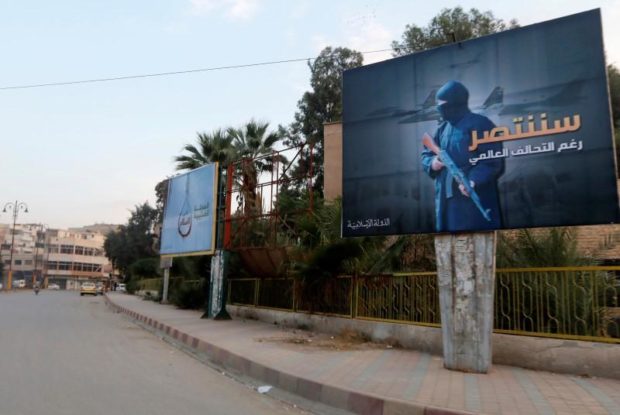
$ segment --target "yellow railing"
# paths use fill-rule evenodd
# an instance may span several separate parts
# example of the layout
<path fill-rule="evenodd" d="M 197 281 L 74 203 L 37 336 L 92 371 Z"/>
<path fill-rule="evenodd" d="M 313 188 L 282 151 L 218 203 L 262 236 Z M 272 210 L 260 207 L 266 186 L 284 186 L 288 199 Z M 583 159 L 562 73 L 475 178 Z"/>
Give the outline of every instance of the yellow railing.
<path fill-rule="evenodd" d="M 415 323 L 425 325 L 440 326 L 440 318 L 436 272 L 418 272 L 416 273 L 404 273 L 375 277 L 356 278 L 356 291 L 354 297 L 354 303 L 356 307 L 356 317 L 366 319 Z"/>
<path fill-rule="evenodd" d="M 138 280 L 136 283 L 137 290 L 155 291 L 159 291 L 162 286 L 163 282 L 163 278 L 159 277 L 157 278 L 151 278 Z M 187 285 L 192 285 L 196 286 L 200 284 L 203 280 L 187 280 L 182 277 L 175 277 L 170 279 L 170 288 L 180 284 Z"/>
<path fill-rule="evenodd" d="M 162 278 L 150 278 L 148 279 L 144 279 L 137 281 L 137 284 L 138 290 L 159 291 L 160 288 L 162 283 Z"/>
<path fill-rule="evenodd" d="M 620 275 L 620 267 L 572 267 L 568 268 L 530 268 L 498 269 L 496 273 L 494 314 L 495 332 L 503 333 L 620 343 L 620 280 L 616 275 Z M 330 281 L 326 284 L 304 285 L 295 279 L 230 279 L 229 284 L 229 302 L 233 304 L 296 311 L 331 314 L 352 318 L 387 321 L 434 326 L 440 326 L 440 316 L 436 272 L 418 272 L 369 277 L 341 277 Z"/>
<path fill-rule="evenodd" d="M 494 318 L 496 331 L 507 333 L 525 333 L 537 335 L 564 338 L 576 338 L 607 341 L 620 343 L 620 281 L 615 275 L 620 272 L 620 267 L 568 267 L 566 268 L 541 268 L 533 269 L 521 268 L 498 270 L 496 274 L 495 295 L 495 313 Z"/>

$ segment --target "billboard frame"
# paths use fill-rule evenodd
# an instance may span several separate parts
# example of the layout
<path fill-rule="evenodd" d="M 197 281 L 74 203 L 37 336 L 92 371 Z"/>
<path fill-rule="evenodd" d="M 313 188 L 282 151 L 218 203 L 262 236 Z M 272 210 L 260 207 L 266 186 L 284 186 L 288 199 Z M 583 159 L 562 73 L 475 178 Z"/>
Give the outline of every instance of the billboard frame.
<path fill-rule="evenodd" d="M 218 247 L 216 247 L 217 241 L 217 216 L 219 208 L 219 187 L 220 173 L 219 162 L 214 162 L 199 167 L 173 177 L 169 179 L 169 184 L 167 188 L 166 201 L 164 208 L 164 220 L 165 222 L 166 209 L 169 203 L 170 191 L 170 185 L 171 181 L 182 176 L 191 174 L 193 172 L 208 166 L 214 166 L 213 193 L 213 212 L 211 226 L 211 249 L 207 250 L 181 252 L 175 253 L 161 253 L 161 244 L 160 247 L 160 258 L 166 258 L 185 257 L 194 256 L 213 255 Z M 164 226 L 162 221 L 162 241 L 163 239 Z"/>

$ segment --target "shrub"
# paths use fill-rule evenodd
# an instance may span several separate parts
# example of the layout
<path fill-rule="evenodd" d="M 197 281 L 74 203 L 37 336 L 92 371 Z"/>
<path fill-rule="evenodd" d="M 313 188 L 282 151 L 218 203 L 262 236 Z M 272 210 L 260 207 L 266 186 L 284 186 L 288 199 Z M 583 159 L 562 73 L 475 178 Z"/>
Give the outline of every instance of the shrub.
<path fill-rule="evenodd" d="M 201 282 L 197 284 L 193 283 L 181 283 L 177 289 L 175 289 L 171 296 L 170 301 L 176 306 L 181 309 L 199 309 L 203 308 L 207 300 L 206 289 L 204 282 L 201 279 Z"/>

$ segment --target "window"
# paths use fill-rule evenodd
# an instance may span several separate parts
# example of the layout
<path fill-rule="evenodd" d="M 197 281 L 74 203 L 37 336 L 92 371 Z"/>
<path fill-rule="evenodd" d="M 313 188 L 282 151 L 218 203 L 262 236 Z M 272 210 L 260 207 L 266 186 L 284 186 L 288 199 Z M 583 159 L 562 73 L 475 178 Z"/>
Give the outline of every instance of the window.
<path fill-rule="evenodd" d="M 15 259 L 14 261 L 14 265 L 22 265 L 22 260 Z"/>
<path fill-rule="evenodd" d="M 24 263 L 26 265 L 32 265 L 33 263 L 33 261 L 31 260 L 25 260 Z"/>
<path fill-rule="evenodd" d="M 70 270 L 71 268 L 71 263 L 69 262 L 60 261 L 59 264 L 58 269 L 61 270 Z"/>
<path fill-rule="evenodd" d="M 73 252 L 73 248 L 75 248 L 71 245 L 62 245 L 61 244 L 60 253 L 67 254 L 72 254 Z"/>
<path fill-rule="evenodd" d="M 75 246 L 75 254 L 78 255 L 84 255 L 84 247 L 80 246 Z"/>
<path fill-rule="evenodd" d="M 49 245 L 48 248 L 48 252 L 53 253 L 58 253 L 58 245 Z"/>

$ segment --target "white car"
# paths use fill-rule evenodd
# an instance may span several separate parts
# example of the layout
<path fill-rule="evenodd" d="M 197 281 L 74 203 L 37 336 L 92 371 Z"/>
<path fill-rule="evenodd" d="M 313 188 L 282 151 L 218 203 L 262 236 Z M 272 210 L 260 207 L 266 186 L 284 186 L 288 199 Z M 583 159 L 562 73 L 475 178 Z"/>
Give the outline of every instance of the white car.
<path fill-rule="evenodd" d="M 117 286 L 117 291 L 124 292 L 126 292 L 126 284 L 123 283 L 119 283 Z"/>
<path fill-rule="evenodd" d="M 60 290 L 60 286 L 58 284 L 54 283 L 50 283 L 47 288 L 50 290 Z"/>
<path fill-rule="evenodd" d="M 23 280 L 15 280 L 13 283 L 13 287 L 21 289 L 26 288 L 26 281 L 22 279 Z"/>

